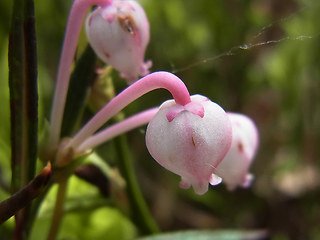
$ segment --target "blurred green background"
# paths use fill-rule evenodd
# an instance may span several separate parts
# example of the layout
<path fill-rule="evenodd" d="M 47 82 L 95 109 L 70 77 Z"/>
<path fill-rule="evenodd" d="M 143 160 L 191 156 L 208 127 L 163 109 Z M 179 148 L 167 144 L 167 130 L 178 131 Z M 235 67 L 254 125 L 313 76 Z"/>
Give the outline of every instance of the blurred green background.
<path fill-rule="evenodd" d="M 196 196 L 192 190 L 182 190 L 178 188 L 179 178 L 158 165 L 147 152 L 144 141 L 144 127 L 127 134 L 130 148 L 141 188 L 153 215 L 163 232 L 187 229 L 267 229 L 273 240 L 302 239 L 320 239 L 320 149 L 320 24 L 320 1 L 314 0 L 141 0 L 149 19 L 151 27 L 151 41 L 145 58 L 153 61 L 152 71 L 163 70 L 173 72 L 185 82 L 191 94 L 202 94 L 221 105 L 227 111 L 246 113 L 255 121 L 260 131 L 260 147 L 251 170 L 255 177 L 252 187 L 228 192 L 223 185 L 211 187 L 209 192 L 203 196 Z M 132 239 L 138 232 L 127 216 L 130 210 L 110 204 L 91 186 L 73 177 L 68 203 L 72 206 L 72 200 L 79 209 L 70 207 L 63 224 L 60 237 L 66 239 Z M 36 21 L 38 50 L 40 134 L 46 124 L 50 111 L 52 93 L 66 20 L 72 1 L 60 0 L 43 1 L 35 0 Z M 12 1 L 0 1 L 0 100 L 1 104 L 0 119 L 0 202 L 9 196 L 4 187 L 10 182 L 10 135 L 7 57 L 8 33 L 10 25 Z M 157 90 L 141 98 L 123 111 L 127 116 L 144 109 L 158 105 L 171 97 L 165 90 Z M 109 164 L 117 167 L 117 158 L 112 141 L 101 146 L 98 151 Z M 41 221 L 35 223 L 32 238 L 43 239 L 45 229 L 46 209 L 44 208 Z M 9 239 L 13 225 L 11 220 L 0 226 L 0 239 Z M 125 87 L 126 83 L 114 72 L 115 85 L 118 92 Z M 91 199 L 99 199 L 99 207 L 90 208 Z M 81 46 L 85 46 L 85 39 L 82 35 Z M 45 205 L 50 205 L 50 196 Z"/>

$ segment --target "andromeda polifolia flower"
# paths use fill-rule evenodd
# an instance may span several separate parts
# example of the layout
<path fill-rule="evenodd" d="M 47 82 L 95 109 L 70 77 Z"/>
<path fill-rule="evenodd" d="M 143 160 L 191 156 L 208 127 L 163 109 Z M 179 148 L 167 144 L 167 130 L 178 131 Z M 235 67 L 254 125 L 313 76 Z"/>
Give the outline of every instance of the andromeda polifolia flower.
<path fill-rule="evenodd" d="M 252 174 L 248 173 L 250 166 L 254 158 L 258 145 L 258 131 L 253 121 L 248 117 L 244 115 L 235 113 L 227 113 L 231 122 L 232 126 L 232 143 L 230 148 L 226 155 L 220 164 L 217 169 L 217 173 L 223 180 L 229 190 L 234 190 L 237 186 L 246 187 L 250 186 L 253 178 Z"/>
<path fill-rule="evenodd" d="M 153 158 L 162 166 L 176 174 L 181 176 L 180 188 L 186 188 L 192 187 L 197 194 L 204 194 L 208 189 L 208 183 L 215 185 L 221 182 L 221 178 L 215 175 L 215 170 L 225 155 L 231 145 L 232 133 L 231 123 L 226 113 L 220 106 L 201 95 L 195 95 L 191 97 L 191 102 L 183 106 L 178 104 L 173 100 L 167 101 L 161 105 L 159 111 L 152 119 L 147 127 L 146 138 L 146 144 L 149 151 Z"/>
<path fill-rule="evenodd" d="M 121 76 L 126 79 L 131 83 L 139 78 L 137 76 L 143 76 L 149 73 L 148 69 L 151 67 L 151 61 L 144 62 L 144 55 L 150 37 L 149 28 L 149 22 L 143 9 L 138 2 L 131 0 L 115 0 L 109 5 L 103 8 L 99 7 L 89 14 L 86 21 L 86 31 L 88 40 L 91 46 L 99 57 L 104 61 L 120 72 Z"/>

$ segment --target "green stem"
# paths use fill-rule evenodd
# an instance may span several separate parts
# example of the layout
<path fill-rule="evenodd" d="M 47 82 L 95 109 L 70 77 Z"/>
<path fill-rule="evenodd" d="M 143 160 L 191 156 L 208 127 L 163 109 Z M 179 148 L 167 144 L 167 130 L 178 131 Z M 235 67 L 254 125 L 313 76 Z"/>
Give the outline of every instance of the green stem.
<path fill-rule="evenodd" d="M 37 60 L 36 37 L 35 25 L 34 10 L 34 4 L 33 0 L 24 0 L 24 14 L 23 31 L 24 39 L 23 37 L 24 63 L 24 110 L 24 126 L 26 134 L 25 139 L 25 168 L 23 168 L 23 172 L 25 184 L 30 181 L 34 178 L 35 174 L 37 155 L 37 146 L 38 140 L 37 136 L 38 128 L 38 102 L 37 79 Z"/>
<path fill-rule="evenodd" d="M 146 202 L 139 187 L 139 185 L 135 173 L 128 145 L 127 140 L 125 135 L 122 135 L 114 139 L 115 142 L 116 150 L 118 154 L 118 160 L 120 171 L 122 175 L 125 179 L 127 184 L 127 188 L 126 188 L 130 202 L 131 206 L 132 214 L 132 218 L 134 222 L 139 228 L 142 234 L 151 234 L 159 232 L 159 229 L 149 210 Z"/>
<path fill-rule="evenodd" d="M 63 207 L 66 196 L 67 190 L 67 180 L 60 182 L 58 187 L 58 191 L 56 199 L 55 208 L 53 214 L 52 220 L 47 240 L 55 240 L 58 234 L 63 215 Z"/>
<path fill-rule="evenodd" d="M 22 28 L 23 8 L 21 8 L 22 4 L 22 0 L 15 0 L 14 3 L 12 17 L 11 28 L 9 36 L 9 52 L 8 56 L 9 72 L 10 103 L 11 117 L 10 115 L 11 123 L 11 166 L 12 172 L 11 189 L 12 193 L 16 192 L 21 186 L 21 164 L 23 156 L 23 147 L 22 140 L 23 130 L 22 125 L 23 113 L 22 109 L 23 101 L 23 53 L 22 40 L 23 42 Z"/>

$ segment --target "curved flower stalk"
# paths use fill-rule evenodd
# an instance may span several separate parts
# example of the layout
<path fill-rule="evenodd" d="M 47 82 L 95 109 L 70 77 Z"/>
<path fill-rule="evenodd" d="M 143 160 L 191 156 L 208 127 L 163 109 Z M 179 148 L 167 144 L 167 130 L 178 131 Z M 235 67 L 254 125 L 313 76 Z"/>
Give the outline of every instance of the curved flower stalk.
<path fill-rule="evenodd" d="M 138 2 L 130 0 L 125 1 L 115 0 L 112 4 L 105 7 L 99 7 L 89 14 L 86 21 L 86 31 L 88 40 L 91 46 L 99 57 L 101 59 L 120 72 L 122 78 L 127 79 L 131 83 L 139 78 L 137 76 L 144 76 L 150 72 L 148 70 L 151 66 L 151 61 L 144 62 L 144 54 L 150 38 L 149 29 L 149 22 L 143 9 Z"/>
<path fill-rule="evenodd" d="M 160 110 L 150 122 L 147 128 L 146 139 L 147 148 L 154 159 L 161 165 L 176 174 L 181 176 L 180 188 L 188 188 L 192 186 L 195 192 L 200 195 L 208 191 L 208 183 L 215 185 L 221 183 L 221 178 L 215 175 L 215 171 L 218 166 L 227 152 L 231 144 L 232 134 L 231 124 L 227 115 L 221 107 L 204 96 L 198 95 L 191 96 L 191 102 L 183 106 L 172 100 L 167 101 L 161 105 Z"/>
<path fill-rule="evenodd" d="M 238 186 L 245 187 L 249 187 L 253 179 L 253 175 L 248 172 L 257 150 L 259 140 L 258 131 L 254 122 L 248 117 L 242 114 L 227 112 L 232 125 L 232 143 L 230 148 L 228 152 L 225 157 L 217 168 L 217 174 L 222 177 L 223 181 L 226 185 L 229 190 L 233 190 Z"/>
<path fill-rule="evenodd" d="M 97 5 L 101 7 L 105 7 L 112 4 L 113 0 L 75 0 L 72 6 L 67 23 L 65 35 L 61 54 L 59 64 L 56 85 L 54 94 L 53 103 L 50 119 L 50 130 L 49 137 L 50 135 L 49 145 L 55 147 L 58 143 L 60 135 L 62 120 L 65 104 L 69 83 L 71 71 L 71 66 L 73 62 L 77 44 L 78 39 L 81 29 L 83 21 L 87 12 L 92 5 Z"/>
<path fill-rule="evenodd" d="M 77 150 L 82 143 L 83 143 L 91 136 L 111 118 L 119 112 L 125 107 L 132 102 L 143 95 L 155 89 L 162 88 L 166 89 L 170 92 L 177 103 L 183 106 L 191 102 L 190 95 L 184 83 L 176 76 L 168 72 L 154 72 L 146 76 L 135 82 L 120 93 L 109 102 L 84 126 L 79 130 L 76 134 L 61 151 L 65 151 L 63 149 L 70 149 Z"/>

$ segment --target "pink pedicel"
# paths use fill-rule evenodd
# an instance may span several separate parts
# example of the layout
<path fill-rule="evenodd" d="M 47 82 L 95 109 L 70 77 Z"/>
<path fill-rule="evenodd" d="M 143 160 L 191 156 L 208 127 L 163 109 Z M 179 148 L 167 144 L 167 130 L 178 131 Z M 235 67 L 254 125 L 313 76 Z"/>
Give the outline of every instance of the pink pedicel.
<path fill-rule="evenodd" d="M 50 145 L 54 148 L 58 144 L 60 133 L 63 115 L 69 84 L 71 69 L 75 54 L 79 35 L 81 30 L 82 24 L 85 17 L 86 13 L 92 6 L 97 5 L 101 7 L 105 7 L 112 4 L 113 0 L 74 0 L 69 16 L 66 28 L 59 64 L 55 89 L 51 114 L 50 118 L 49 141 Z"/>
<path fill-rule="evenodd" d="M 145 94 L 153 90 L 161 88 L 165 89 L 169 91 L 173 97 L 176 103 L 183 106 L 188 105 L 191 101 L 190 95 L 188 90 L 182 80 L 173 74 L 166 72 L 161 71 L 157 72 L 151 73 L 130 85 L 124 90 L 107 103 L 100 111 L 95 114 L 93 118 L 88 121 L 75 135 L 70 141 L 67 147 L 70 147 L 76 149 L 89 137 L 91 136 L 111 118 L 121 111 L 125 107 L 132 102 Z"/>
<path fill-rule="evenodd" d="M 230 148 L 227 154 L 220 164 L 217 169 L 217 174 L 221 177 L 229 190 L 234 190 L 237 186 L 245 187 L 249 187 L 253 179 L 253 175 L 249 173 L 249 169 L 257 150 L 259 140 L 258 131 L 254 122 L 248 117 L 242 114 L 227 112 L 232 125 L 232 143 Z"/>
<path fill-rule="evenodd" d="M 161 105 L 159 111 L 150 122 L 147 128 L 146 137 L 146 144 L 149 151 L 153 158 L 162 166 L 176 174 L 181 176 L 180 188 L 189 188 L 192 186 L 195 192 L 200 195 L 204 194 L 208 189 L 208 183 L 215 185 L 221 183 L 221 178 L 215 175 L 215 170 L 227 152 L 231 144 L 232 136 L 232 129 L 230 121 L 224 110 L 217 104 L 200 95 L 191 96 L 191 103 L 182 106 L 178 104 L 173 100 L 167 101 Z"/>
<path fill-rule="evenodd" d="M 130 0 L 124 1 L 116 0 L 111 4 L 103 8 L 99 7 L 89 14 L 86 21 L 86 30 L 88 41 L 100 59 L 107 63 L 120 72 L 121 77 L 125 78 L 130 83 L 138 79 L 139 76 L 144 76 L 150 72 L 148 70 L 151 66 L 151 61 L 144 62 L 144 56 L 146 48 L 149 42 L 150 35 L 149 30 L 149 22 L 143 9 L 138 2 Z"/>
<path fill-rule="evenodd" d="M 81 154 L 82 153 L 103 143 L 113 138 L 140 126 L 147 124 L 153 116 L 157 113 L 159 107 L 155 107 L 141 112 L 134 115 L 112 125 L 104 129 L 89 137 L 78 147 L 77 152 Z"/>

